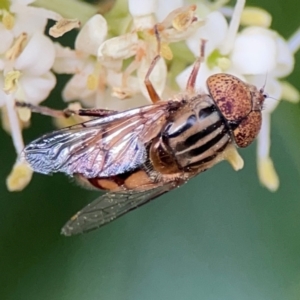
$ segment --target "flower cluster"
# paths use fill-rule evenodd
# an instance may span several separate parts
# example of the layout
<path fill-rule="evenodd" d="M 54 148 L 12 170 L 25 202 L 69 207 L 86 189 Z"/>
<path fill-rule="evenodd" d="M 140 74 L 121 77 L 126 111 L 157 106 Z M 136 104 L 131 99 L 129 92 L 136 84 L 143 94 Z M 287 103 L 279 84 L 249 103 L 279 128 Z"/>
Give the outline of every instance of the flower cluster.
<path fill-rule="evenodd" d="M 80 31 L 75 42 L 75 49 L 64 48 L 57 44 L 56 49 L 57 58 L 53 69 L 58 73 L 75 74 L 64 88 L 63 97 L 65 101 L 79 100 L 84 106 L 93 107 L 105 107 L 123 109 L 135 103 L 131 102 L 115 101 L 119 99 L 131 99 L 140 92 L 147 98 L 149 97 L 144 84 L 144 79 L 153 58 L 157 53 L 156 38 L 152 29 L 157 22 L 154 14 L 156 10 L 155 1 L 143 1 L 142 12 L 137 8 L 142 5 L 136 1 L 129 1 L 129 8 L 132 18 L 132 24 L 127 24 L 128 31 L 115 37 L 107 39 L 108 33 L 108 25 L 104 17 L 98 14 L 91 18 Z M 168 45 L 171 43 L 185 40 L 199 27 L 204 24 L 195 15 L 196 5 L 186 7 L 173 10 L 169 6 L 167 17 L 160 22 L 159 33 L 162 40 L 161 51 L 162 58 L 172 59 L 172 53 Z M 167 69 L 165 60 L 161 59 L 154 70 L 151 79 L 159 96 L 164 92 L 167 76 Z M 136 104 L 142 105 L 139 97 Z"/>
<path fill-rule="evenodd" d="M 60 27 L 60 33 L 75 27 L 67 20 L 65 20 L 57 13 L 40 8 L 30 6 L 29 4 L 34 1 L 11 0 L 11 1 L 0 1 L 0 18 L 1 16 L 0 29 L 1 42 L 0 49 L 0 106 L 2 113 L 2 117 L 3 127 L 12 134 L 13 141 L 18 157 L 24 147 L 21 131 L 22 127 L 28 124 L 30 117 L 30 111 L 22 109 L 15 109 L 15 101 L 22 101 L 37 104 L 46 99 L 56 83 L 56 79 L 51 70 L 55 60 L 55 49 L 53 43 L 50 38 L 45 35 L 44 32 L 48 18 L 59 22 L 53 27 L 52 31 L 64 20 L 66 25 Z M 27 185 L 31 178 L 32 172 L 28 166 L 23 162 L 17 161 L 13 168 L 12 172 L 7 179 L 7 185 L 9 190 L 21 190 Z"/>
<path fill-rule="evenodd" d="M 184 0 L 168 2 L 160 0 L 119 0 L 110 12 L 103 16 L 97 13 L 89 19 L 80 30 L 77 36 L 74 50 L 53 42 L 44 33 L 47 20 L 52 19 L 58 22 L 50 31 L 51 36 L 58 36 L 79 25 L 78 20 L 65 20 L 58 13 L 42 8 L 28 6 L 34 0 L 16 0 L 6 1 L 2 8 L 0 0 L 0 33 L 1 39 L 0 52 L 0 106 L 2 110 L 3 127 L 11 133 L 17 154 L 21 153 L 23 146 L 21 130 L 30 120 L 30 110 L 22 108 L 15 109 L 15 100 L 38 104 L 46 98 L 56 83 L 53 73 L 65 73 L 73 75 L 61 93 L 65 102 L 78 101 L 85 107 L 96 107 L 120 110 L 150 102 L 144 83 L 145 76 L 155 55 L 160 52 L 161 57 L 151 75 L 151 80 L 158 94 L 168 97 L 177 91 L 170 88 L 176 82 L 180 88 L 184 89 L 192 67 L 192 62 L 199 53 L 200 38 L 207 40 L 205 59 L 201 66 L 197 81 L 197 88 L 202 91 L 206 91 L 206 78 L 210 75 L 221 72 L 233 74 L 247 82 L 263 88 L 273 97 L 266 100 L 262 128 L 257 145 L 259 177 L 263 185 L 272 190 L 277 190 L 279 183 L 270 155 L 270 115 L 279 103 L 271 98 L 289 100 L 293 102 L 299 101 L 299 92 L 288 83 L 280 80 L 292 72 L 294 65 L 294 55 L 300 44 L 300 31 L 287 41 L 271 28 L 271 16 L 261 8 L 245 7 L 245 0 L 237 0 L 234 8 L 224 6 L 224 1 L 220 0 L 210 4 L 206 1 L 199 1 L 195 4 L 185 5 Z M 7 181 L 8 190 L 22 190 L 31 179 L 31 169 L 18 159 Z M 236 170 L 242 166 L 242 160 L 235 151 L 228 159 Z M 158 50 L 154 26 L 156 25 L 161 42 Z M 80 18 L 80 10 L 75 17 Z"/>

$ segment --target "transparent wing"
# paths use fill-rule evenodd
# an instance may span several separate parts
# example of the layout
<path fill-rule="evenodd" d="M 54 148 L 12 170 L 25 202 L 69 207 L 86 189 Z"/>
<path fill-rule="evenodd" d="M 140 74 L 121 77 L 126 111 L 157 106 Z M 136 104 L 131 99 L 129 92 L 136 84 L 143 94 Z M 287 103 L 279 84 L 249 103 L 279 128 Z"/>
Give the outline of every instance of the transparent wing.
<path fill-rule="evenodd" d="M 140 165 L 145 161 L 146 157 L 145 143 L 154 138 L 160 132 L 161 126 L 165 123 L 168 101 L 157 105 L 152 105 L 119 113 L 114 115 L 102 118 L 96 119 L 47 134 L 37 139 L 26 146 L 22 154 L 22 158 L 26 160 L 36 172 L 47 174 L 58 172 L 63 172 L 71 176 L 76 173 L 80 173 L 89 178 L 108 176 L 116 175 L 135 168 Z"/>
<path fill-rule="evenodd" d="M 65 225 L 62 229 L 62 234 L 69 236 L 93 230 L 98 228 L 132 210 L 167 192 L 177 186 L 173 183 L 167 183 L 169 184 L 157 186 L 151 189 L 139 191 L 109 192 L 93 201 L 72 217 Z"/>

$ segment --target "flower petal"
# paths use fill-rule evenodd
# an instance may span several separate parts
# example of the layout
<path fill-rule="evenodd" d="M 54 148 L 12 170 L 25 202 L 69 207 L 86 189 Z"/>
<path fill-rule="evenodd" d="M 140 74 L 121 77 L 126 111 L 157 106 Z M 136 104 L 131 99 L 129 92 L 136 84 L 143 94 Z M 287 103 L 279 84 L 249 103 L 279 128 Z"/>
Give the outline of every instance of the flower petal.
<path fill-rule="evenodd" d="M 4 79 L 2 74 L 0 72 L 0 108 L 5 104 L 5 100 L 7 95 L 4 91 Z"/>
<path fill-rule="evenodd" d="M 163 21 L 166 16 L 172 11 L 176 9 L 184 6 L 184 1 L 182 0 L 176 0 L 170 1 L 158 0 L 156 5 L 155 14 L 159 22 Z"/>
<path fill-rule="evenodd" d="M 15 37 L 20 35 L 22 32 L 26 32 L 28 35 L 32 35 L 38 31 L 42 33 L 44 32 L 47 22 L 47 14 L 44 13 L 48 11 L 45 9 L 36 7 L 28 6 L 23 4 L 18 2 L 11 5 L 10 10 L 12 12 L 15 14 L 15 24 L 12 30 Z M 54 11 L 53 14 L 57 14 Z"/>
<path fill-rule="evenodd" d="M 55 73 L 62 74 L 72 74 L 77 73 L 83 68 L 86 63 L 88 59 L 86 55 L 86 54 L 73 50 L 68 47 L 64 47 L 62 46 L 58 43 L 54 43 L 55 52 L 56 54 L 55 61 L 52 68 L 53 69 Z"/>
<path fill-rule="evenodd" d="M 14 4 L 20 4 L 24 5 L 28 6 L 27 5 L 32 3 L 36 0 L 11 0 L 11 3 Z"/>
<path fill-rule="evenodd" d="M 105 41 L 101 45 L 98 50 L 98 59 L 103 60 L 108 60 L 112 59 L 116 60 L 121 59 L 126 59 L 135 55 L 138 42 L 138 37 L 136 33 L 129 33 L 121 36 L 115 37 Z"/>
<path fill-rule="evenodd" d="M 0 54 L 2 54 L 6 52 L 11 46 L 13 42 L 13 37 L 12 32 L 6 29 L 5 28 L 1 22 L 0 25 L 0 34 L 1 38 L 0 49 Z"/>
<path fill-rule="evenodd" d="M 149 15 L 155 12 L 157 8 L 157 1 L 155 0 L 142 0 L 144 1 L 136 0 L 128 0 L 128 5 L 129 11 L 132 16 L 133 17 L 137 17 Z"/>
<path fill-rule="evenodd" d="M 223 42 L 228 30 L 228 25 L 226 19 L 220 12 L 216 11 L 209 14 L 205 19 L 205 24 L 197 29 L 196 33 L 191 36 L 191 37 L 187 39 L 187 45 L 192 52 L 193 52 L 195 56 L 199 56 L 200 39 L 204 39 L 207 40 L 205 51 L 206 57 L 209 56 L 212 51 L 219 47 L 219 45 Z"/>
<path fill-rule="evenodd" d="M 234 66 L 240 73 L 245 74 L 262 74 L 273 71 L 276 66 L 277 61 L 277 53 L 275 35 L 272 31 L 262 28 L 252 27 L 248 28 L 241 33 L 237 35 L 231 55 L 231 59 Z"/>
<path fill-rule="evenodd" d="M 6 65 L 6 60 L 5 59 L 1 59 L 0 57 L 0 70 L 3 71 Z"/>
<path fill-rule="evenodd" d="M 20 87 L 15 95 L 16 99 L 24 101 L 35 105 L 46 99 L 54 87 L 56 83 L 56 77 L 50 72 L 48 72 L 43 75 L 38 77 L 30 76 L 24 76 L 20 78 L 19 83 Z"/>
<path fill-rule="evenodd" d="M 273 70 L 272 75 L 276 77 L 284 77 L 290 74 L 292 71 L 294 67 L 295 62 L 293 54 L 289 47 L 287 42 L 280 36 L 278 35 L 276 39 L 277 51 L 277 64 L 275 69 Z"/>
<path fill-rule="evenodd" d="M 79 32 L 75 42 L 75 49 L 91 55 L 97 55 L 97 52 L 100 45 L 104 40 L 107 34 L 107 23 L 105 19 L 99 14 L 97 14 L 88 20 L 88 21 L 82 28 Z"/>
<path fill-rule="evenodd" d="M 65 101 L 82 100 L 86 98 L 92 97 L 92 100 L 87 101 L 92 103 L 88 106 L 93 106 L 95 102 L 95 94 L 96 90 L 91 90 L 87 88 L 87 85 L 88 77 L 93 71 L 93 65 L 89 64 L 85 66 L 85 68 L 79 73 L 74 75 L 68 82 L 64 88 L 62 95 L 64 100 Z"/>
<path fill-rule="evenodd" d="M 36 32 L 31 38 L 21 54 L 15 61 L 15 69 L 34 75 L 38 76 L 43 74 L 49 70 L 52 66 L 54 62 L 55 56 L 55 50 L 52 41 L 47 37 L 40 32 Z"/>

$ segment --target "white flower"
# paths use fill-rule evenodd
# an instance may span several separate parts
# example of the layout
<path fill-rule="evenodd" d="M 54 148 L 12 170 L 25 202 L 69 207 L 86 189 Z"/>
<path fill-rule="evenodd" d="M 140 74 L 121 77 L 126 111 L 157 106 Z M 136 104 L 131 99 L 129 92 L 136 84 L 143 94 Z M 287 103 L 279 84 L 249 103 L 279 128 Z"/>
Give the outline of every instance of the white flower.
<path fill-rule="evenodd" d="M 27 45 L 17 53 L 14 52 L 19 50 L 14 48 L 14 45 L 11 49 L 14 54 L 10 57 L 2 57 L 0 60 L 1 67 L 0 80 L 0 85 L 2 88 L 0 91 L 0 106 L 6 105 L 9 114 L 15 114 L 14 101 L 16 100 L 35 104 L 39 104 L 42 100 L 46 99 L 53 88 L 56 81 L 54 75 L 49 71 L 53 64 L 55 54 L 53 45 L 50 39 L 39 32 L 36 32 L 27 42 L 26 37 L 23 41 Z M 16 132 L 20 130 L 18 122 L 14 123 L 10 118 L 10 127 L 12 132 L 12 136 L 15 142 L 15 146 L 18 154 L 22 151 L 24 145 L 21 139 L 16 137 L 21 136 Z M 12 108 L 13 112 L 9 112 Z"/>
<path fill-rule="evenodd" d="M 136 1 L 129 0 L 129 9 L 133 18 L 133 26 L 127 30 L 125 34 L 105 40 L 107 33 L 107 22 L 100 14 L 91 18 L 80 31 L 76 39 L 74 51 L 56 44 L 56 60 L 53 69 L 58 73 L 74 74 L 64 89 L 63 96 L 65 101 L 79 100 L 85 106 L 111 108 L 116 106 L 120 109 L 128 107 L 129 102 L 123 104 L 119 99 L 130 98 L 131 104 L 135 103 L 135 99 L 139 100 L 138 105 L 142 104 L 140 99 L 134 96 L 141 92 L 148 98 L 149 97 L 144 82 L 145 76 L 153 59 L 157 54 L 157 43 L 153 28 L 156 23 L 154 13 L 157 9 L 157 2 L 153 0 L 140 3 Z M 169 14 L 158 26 L 160 37 L 162 41 L 161 53 L 163 57 L 170 59 L 173 55 L 167 43 L 186 39 L 201 24 L 195 16 L 195 5 L 184 8 L 177 9 Z M 159 95 L 164 91 L 167 74 L 166 62 L 161 58 L 151 74 L 151 79 Z M 180 3 L 169 6 L 168 13 L 174 7 L 178 7 Z M 126 62 L 127 68 L 123 67 Z"/>
<path fill-rule="evenodd" d="M 8 10 L 4 9 L 0 9 L 2 16 L 2 25 L 9 31 L 13 38 L 18 37 L 21 33 L 25 32 L 30 36 L 38 31 L 43 33 L 48 19 L 52 19 L 57 21 L 62 18 L 59 14 L 52 11 L 37 7 L 29 6 L 36 0 L 26 0 L 28 1 L 20 0 L 11 0 Z"/>
<path fill-rule="evenodd" d="M 176 1 L 168 6 L 164 5 L 162 1 L 147 1 L 142 3 L 136 0 L 129 0 L 129 9 L 133 19 L 133 26 L 130 32 L 120 36 L 104 41 L 98 49 L 98 58 L 101 64 L 105 66 L 109 73 L 113 72 L 114 76 L 108 76 L 108 84 L 113 88 L 114 95 L 122 99 L 135 95 L 138 91 L 142 92 L 145 97 L 149 99 L 148 93 L 144 83 L 145 76 L 151 64 L 154 57 L 158 54 L 156 37 L 154 31 L 154 26 L 157 22 L 154 15 L 158 10 L 157 6 L 162 5 L 164 13 L 169 13 L 161 22 L 157 24 L 157 28 L 161 41 L 161 46 L 160 53 L 163 57 L 157 63 L 151 74 L 150 79 L 158 94 L 161 95 L 165 88 L 167 73 L 166 63 L 163 58 L 171 59 L 172 53 L 168 45 L 170 43 L 184 40 L 194 32 L 202 24 L 195 15 L 195 6 L 191 6 L 183 8 L 178 8 L 182 3 Z M 124 59 L 132 58 L 131 62 L 125 70 L 121 69 Z M 137 77 L 131 76 L 136 71 Z M 111 78 L 115 79 L 112 81 L 109 80 Z M 117 76 L 118 73 L 123 76 Z"/>
<path fill-rule="evenodd" d="M 48 18 L 57 19 L 61 19 L 60 15 L 48 10 L 27 6 L 34 1 L 15 0 L 11 0 L 9 8 L 0 10 L 2 17 L 0 25 L 1 46 L 0 47 L 0 107 L 5 115 L 2 122 L 8 122 L 3 126 L 11 133 L 17 156 L 19 156 L 24 147 L 21 130 L 21 126 L 22 122 L 28 122 L 30 115 L 30 111 L 26 109 L 15 109 L 15 101 L 24 101 L 35 105 L 46 99 L 55 85 L 56 81 L 55 77 L 50 71 L 54 61 L 55 53 L 53 44 L 51 40 L 43 34 Z M 7 180 L 8 189 L 12 191 L 23 189 L 30 180 L 32 172 L 27 164 L 17 161 L 12 171 Z"/>
<path fill-rule="evenodd" d="M 56 49 L 56 60 L 53 68 L 55 72 L 60 73 L 74 74 L 65 87 L 63 93 L 63 97 L 65 101 L 79 100 L 86 106 L 91 107 L 95 107 L 100 104 L 104 95 L 106 82 L 105 75 L 101 66 L 96 59 L 97 49 L 107 36 L 107 25 L 106 20 L 99 14 L 92 17 L 82 28 L 78 34 L 75 43 L 75 50 L 63 47 L 58 44 L 55 45 Z"/>
<path fill-rule="evenodd" d="M 15 100 L 29 102 L 27 103 L 38 104 L 47 97 L 55 85 L 56 80 L 53 74 L 49 71 L 54 61 L 54 48 L 50 39 L 38 32 L 33 35 L 17 58 L 13 60 L 7 59 L 2 59 L 2 75 L 0 72 L 0 87 L 2 87 L 0 91 L 0 107 L 5 106 L 8 117 L 10 131 L 12 136 L 17 155 L 19 156 L 24 147 L 21 131 L 19 118 L 15 109 Z M 32 172 L 26 164 L 17 162 L 7 181 L 9 190 L 21 190 L 30 180 Z M 20 110 L 20 116 L 23 121 L 28 121 L 30 115 L 28 110 Z"/>

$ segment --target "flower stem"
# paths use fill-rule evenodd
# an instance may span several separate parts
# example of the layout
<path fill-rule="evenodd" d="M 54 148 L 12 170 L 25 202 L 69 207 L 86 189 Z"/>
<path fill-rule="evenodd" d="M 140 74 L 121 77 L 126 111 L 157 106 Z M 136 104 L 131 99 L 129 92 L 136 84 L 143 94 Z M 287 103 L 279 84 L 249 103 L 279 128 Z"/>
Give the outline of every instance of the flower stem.
<path fill-rule="evenodd" d="M 291 52 L 295 54 L 299 49 L 300 47 L 300 26 L 297 31 L 289 38 L 288 43 L 289 48 L 291 51 Z"/>
<path fill-rule="evenodd" d="M 13 94 L 8 94 L 6 97 L 6 105 L 9 122 L 14 146 L 18 155 L 21 153 L 24 147 L 24 144 L 19 123 L 18 117 L 16 111 L 14 107 L 14 99 Z"/>
<path fill-rule="evenodd" d="M 238 31 L 241 17 L 245 4 L 245 0 L 237 0 L 229 26 L 226 39 L 220 51 L 222 55 L 228 55 L 231 50 Z"/>

